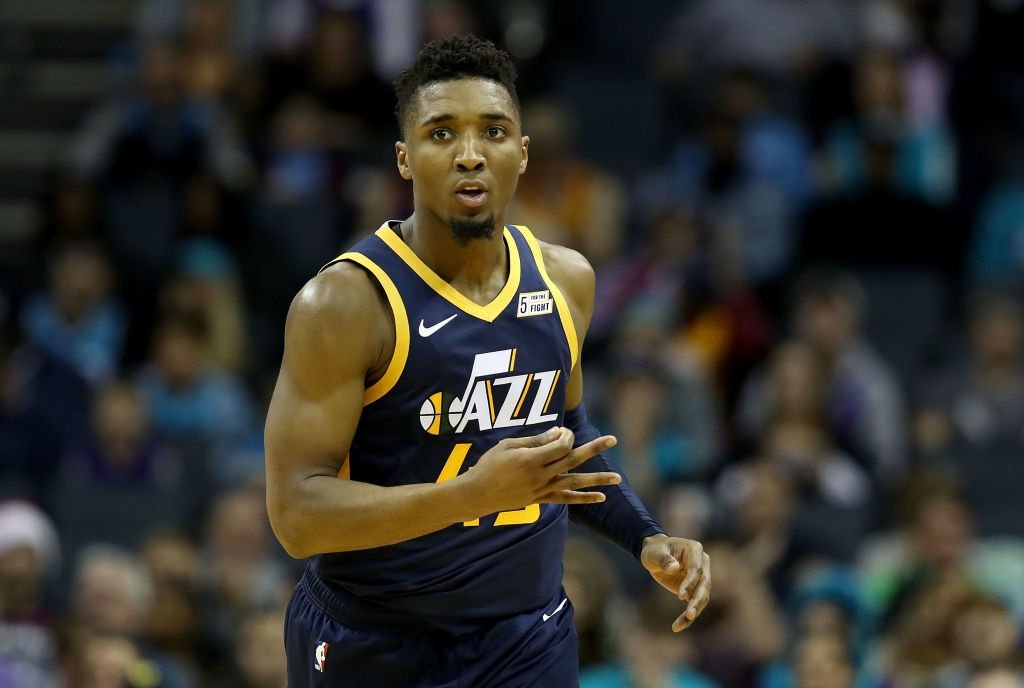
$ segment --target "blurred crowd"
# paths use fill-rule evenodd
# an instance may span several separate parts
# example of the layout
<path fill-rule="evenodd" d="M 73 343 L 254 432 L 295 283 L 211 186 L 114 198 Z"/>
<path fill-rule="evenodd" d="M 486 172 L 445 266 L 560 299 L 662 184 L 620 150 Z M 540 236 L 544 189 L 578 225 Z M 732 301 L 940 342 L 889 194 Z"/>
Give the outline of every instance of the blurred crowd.
<path fill-rule="evenodd" d="M 391 81 L 426 40 L 469 31 L 493 39 L 516 59 L 531 160 L 507 219 L 584 253 L 598 270 L 597 304 L 585 351 L 587 403 L 601 430 L 619 436 L 616 459 L 671 533 L 704 541 L 714 566 L 713 601 L 693 629 L 676 636 L 668 628 L 681 608 L 620 550 L 573 531 L 565 558 L 565 584 L 576 606 L 583 688 L 962 686 L 992 688 L 1024 685 L 1024 52 L 1024 3 L 1010 0 L 651 0 L 650 5 L 578 0 L 139 0 L 136 30 L 110 55 L 111 92 L 82 122 L 41 204 L 46 218 L 28 262 L 0 280 L 0 688 L 280 688 L 283 680 L 282 612 L 302 565 L 285 557 L 270 532 L 264 507 L 262 421 L 281 355 L 284 319 L 291 297 L 319 267 L 386 220 L 411 213 L 411 190 L 394 170 Z"/>

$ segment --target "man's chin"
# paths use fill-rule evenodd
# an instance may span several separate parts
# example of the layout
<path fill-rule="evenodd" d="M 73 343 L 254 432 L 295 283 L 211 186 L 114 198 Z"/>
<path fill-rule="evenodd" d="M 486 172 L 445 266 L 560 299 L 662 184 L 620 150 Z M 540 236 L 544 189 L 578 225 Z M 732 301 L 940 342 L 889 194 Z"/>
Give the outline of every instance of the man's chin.
<path fill-rule="evenodd" d="M 456 242 L 464 245 L 475 239 L 489 239 L 494 236 L 495 226 L 495 219 L 492 213 L 480 212 L 473 215 L 464 215 L 452 217 L 449 221 L 449 227 Z"/>

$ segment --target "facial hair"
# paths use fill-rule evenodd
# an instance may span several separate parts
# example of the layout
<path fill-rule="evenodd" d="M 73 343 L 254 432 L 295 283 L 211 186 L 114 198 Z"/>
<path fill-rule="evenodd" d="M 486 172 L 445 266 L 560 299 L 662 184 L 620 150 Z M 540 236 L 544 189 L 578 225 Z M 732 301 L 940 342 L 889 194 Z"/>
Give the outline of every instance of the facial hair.
<path fill-rule="evenodd" d="M 475 239 L 490 239 L 494 233 L 494 217 L 492 215 L 481 218 L 474 218 L 460 217 L 452 218 L 449 222 L 449 226 L 453 237 L 458 244 L 465 245 Z"/>

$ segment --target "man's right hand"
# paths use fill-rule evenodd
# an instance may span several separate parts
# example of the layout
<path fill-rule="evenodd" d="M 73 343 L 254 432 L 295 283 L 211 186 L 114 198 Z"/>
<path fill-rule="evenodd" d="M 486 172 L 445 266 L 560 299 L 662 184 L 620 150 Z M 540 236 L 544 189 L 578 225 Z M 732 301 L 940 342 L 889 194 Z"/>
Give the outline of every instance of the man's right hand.
<path fill-rule="evenodd" d="M 530 504 L 541 503 L 584 504 L 604 501 L 604 494 L 586 488 L 618 484 L 622 477 L 614 472 L 568 472 L 616 444 L 616 437 L 603 436 L 573 449 L 574 433 L 566 427 L 555 427 L 537 436 L 503 439 L 487 452 L 461 477 L 467 484 L 466 496 L 480 516 L 500 511 L 521 509 Z"/>

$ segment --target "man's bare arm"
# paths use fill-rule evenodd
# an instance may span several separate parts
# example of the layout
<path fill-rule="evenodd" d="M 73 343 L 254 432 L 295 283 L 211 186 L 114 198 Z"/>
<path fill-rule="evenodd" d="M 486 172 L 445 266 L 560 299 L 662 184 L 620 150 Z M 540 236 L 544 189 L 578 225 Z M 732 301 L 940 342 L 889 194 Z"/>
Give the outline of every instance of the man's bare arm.
<path fill-rule="evenodd" d="M 290 555 L 301 558 L 321 553 L 357 550 L 397 543 L 502 510 L 517 509 L 536 502 L 585 503 L 604 499 L 599 493 L 579 492 L 580 488 L 616 483 L 614 474 L 595 474 L 594 478 L 567 477 L 562 474 L 605 448 L 605 442 L 593 442 L 573 450 L 573 433 L 564 430 L 541 436 L 503 440 L 481 458 L 476 467 L 454 479 L 440 483 L 385 487 L 339 478 L 360 418 L 367 375 L 386 366 L 394 346 L 391 316 L 370 277 L 359 268 L 342 263 L 309 282 L 292 303 L 286 327 L 284 361 L 269 409 L 266 427 L 267 500 L 272 529 Z"/>
<path fill-rule="evenodd" d="M 388 313 L 370 277 L 356 266 L 341 264 L 310 281 L 294 300 L 287 320 L 283 363 L 268 413 L 265 431 L 268 511 L 275 534 L 291 556 L 305 557 L 324 552 L 353 550 L 389 544 L 437 530 L 469 516 L 459 512 L 462 500 L 438 498 L 459 488 L 453 485 L 417 485 L 406 488 L 385 488 L 339 478 L 361 414 L 366 377 L 378 363 L 382 348 L 388 348 Z"/>

